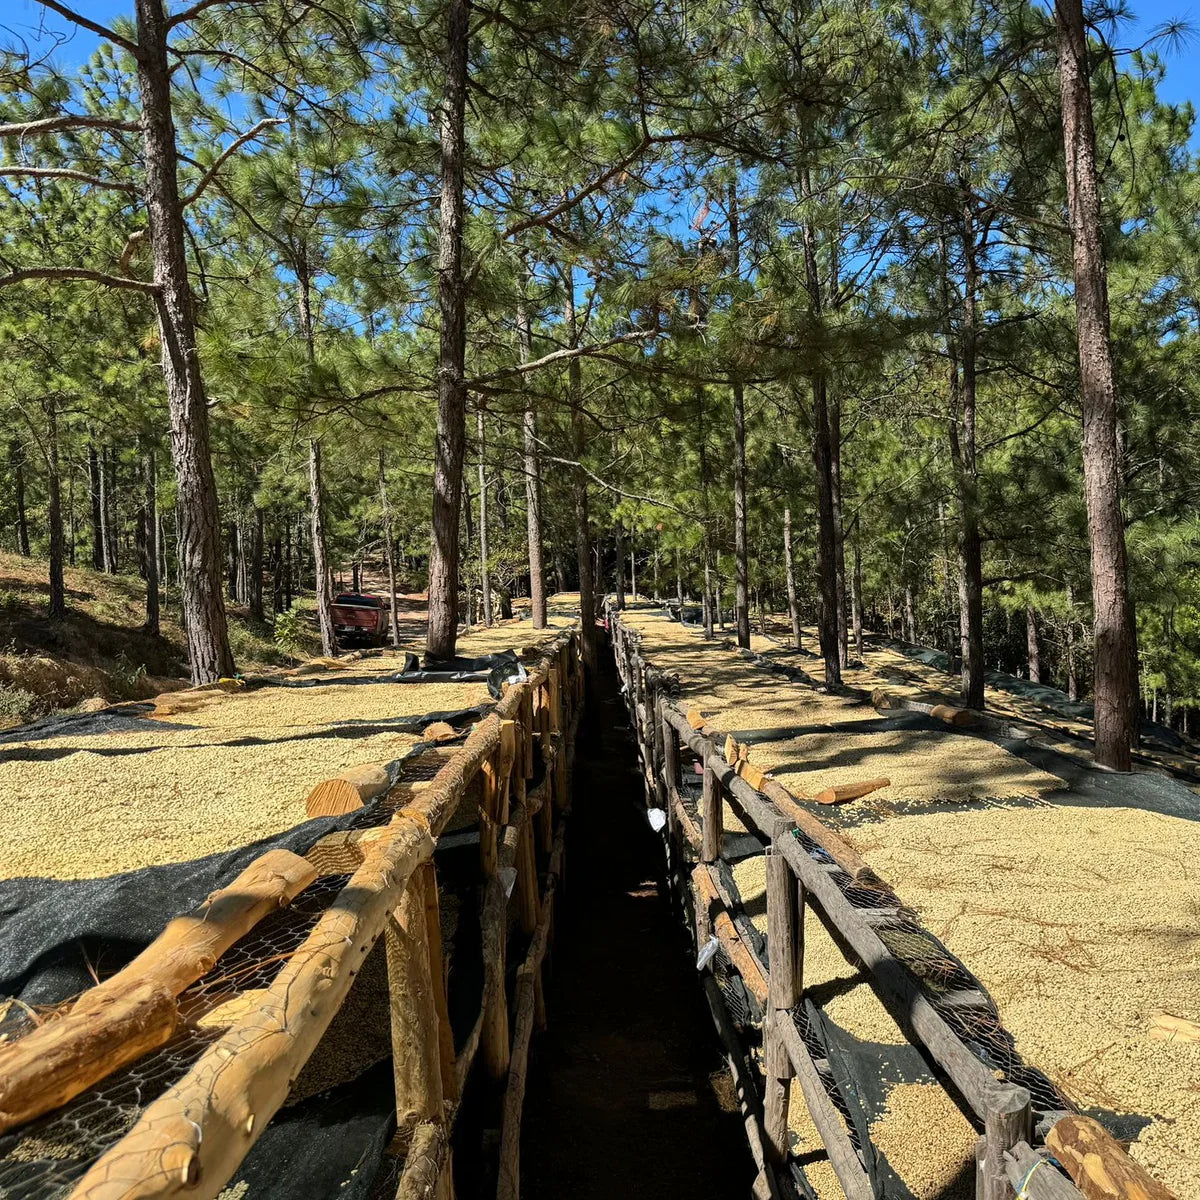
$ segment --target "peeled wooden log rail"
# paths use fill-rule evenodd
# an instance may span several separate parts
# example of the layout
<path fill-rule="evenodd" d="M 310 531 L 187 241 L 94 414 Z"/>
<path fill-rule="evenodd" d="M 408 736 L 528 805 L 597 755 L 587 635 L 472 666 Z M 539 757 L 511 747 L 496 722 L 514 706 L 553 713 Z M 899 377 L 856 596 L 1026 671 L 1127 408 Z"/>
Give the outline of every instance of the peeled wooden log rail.
<path fill-rule="evenodd" d="M 375 941 L 386 935 L 398 1132 L 395 1145 L 407 1151 L 398 1196 L 454 1196 L 448 1139 L 466 1077 L 480 1048 L 493 1078 L 507 1081 L 506 1124 L 517 1136 L 530 1027 L 546 1020 L 540 974 L 549 945 L 555 889 L 561 882 L 568 768 L 584 692 L 578 635 L 572 630 L 556 637 L 458 747 L 431 750 L 439 767 L 432 780 L 391 786 L 384 802 L 399 804 L 386 825 L 322 837 L 304 858 L 283 850 L 269 851 L 193 913 L 176 919 L 125 969 L 83 995 L 71 1008 L 0 1051 L 0 1128 L 8 1128 L 63 1104 L 111 1072 L 162 1046 L 182 1023 L 175 998 L 209 971 L 220 956 L 269 912 L 292 899 L 320 874 L 352 872 L 349 880 L 247 1013 L 204 1051 L 189 1071 L 142 1111 L 134 1126 L 91 1166 L 69 1194 L 75 1200 L 185 1197 L 206 1200 L 218 1196 L 275 1113 L 337 1012 Z M 436 839 L 475 780 L 482 780 L 480 830 L 485 983 L 479 1017 L 464 1047 L 455 1047 L 449 1024 L 433 853 Z M 512 1056 L 503 966 L 509 896 L 514 890 L 529 948 L 517 985 L 517 1032 Z M 538 896 L 537 847 L 548 856 L 546 896 Z M 526 790 L 536 768 L 537 742 L 546 774 L 536 788 Z M 382 795 L 369 780 L 366 793 Z"/>
<path fill-rule="evenodd" d="M 874 876 L 862 859 L 777 782 L 749 765 L 741 747 L 709 727 L 697 711 L 684 712 L 673 698 L 678 684 L 641 655 L 638 635 L 613 613 L 610 622 L 614 652 L 638 736 L 650 805 L 665 811 L 668 856 L 686 856 L 685 846 L 697 863 L 690 880 L 698 901 L 697 936 L 715 935 L 754 998 L 763 992 L 762 965 L 737 936 L 734 922 L 711 883 L 710 865 L 720 857 L 722 806 L 725 801 L 767 844 L 767 928 L 771 967 L 765 978 L 763 1125 L 749 1141 L 764 1148 L 766 1169 L 786 1161 L 788 1082 L 796 1077 L 844 1192 L 850 1200 L 868 1200 L 873 1191 L 842 1117 L 828 1094 L 790 1012 L 803 995 L 803 912 L 810 903 L 843 949 L 862 962 L 875 990 L 909 1037 L 938 1067 L 983 1129 L 976 1160 L 978 1200 L 1008 1200 L 1018 1194 L 1031 1200 L 1168 1200 L 1170 1193 L 1148 1176 L 1098 1124 L 1070 1114 L 1057 1114 L 1046 1141 L 1070 1178 L 1033 1145 L 1032 1110 L 1028 1090 L 998 1081 L 937 1012 L 914 975 L 883 945 L 869 911 L 853 908 L 833 876 L 832 867 L 860 881 Z M 698 825 L 680 795 L 681 749 L 686 745 L 703 769 Z M 936 712 L 928 705 L 921 709 L 957 726 L 970 717 L 969 710 Z M 797 830 L 826 855 L 828 863 L 805 851 Z"/>
<path fill-rule="evenodd" d="M 269 913 L 291 901 L 318 876 L 315 868 L 303 858 L 279 848 L 257 858 L 230 885 L 215 892 L 193 912 L 171 920 L 162 934 L 122 970 L 83 994 L 65 1015 L 50 1019 L 24 1037 L 0 1049 L 0 1133 L 57 1108 L 107 1076 L 171 1040 L 181 1021 L 176 997 L 209 971 L 225 951 Z"/>

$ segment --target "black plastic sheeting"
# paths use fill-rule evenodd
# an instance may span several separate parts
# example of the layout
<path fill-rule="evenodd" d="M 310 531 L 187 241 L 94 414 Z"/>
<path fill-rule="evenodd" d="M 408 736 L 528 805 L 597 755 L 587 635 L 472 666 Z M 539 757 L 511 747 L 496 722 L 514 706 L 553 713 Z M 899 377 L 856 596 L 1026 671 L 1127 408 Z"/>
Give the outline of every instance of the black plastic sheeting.
<path fill-rule="evenodd" d="M 399 672 L 358 676 L 344 675 L 259 680 L 254 687 L 307 688 L 329 686 L 393 683 L 443 683 L 486 682 L 490 693 L 495 700 L 502 696 L 502 684 L 516 682 L 526 677 L 526 672 L 515 651 L 509 650 L 472 658 L 457 657 L 437 661 L 422 669 L 418 655 L 407 651 L 404 665 Z"/>
<path fill-rule="evenodd" d="M 246 1157 L 228 1186 L 235 1192 L 239 1184 L 246 1184 L 246 1200 L 296 1200 L 300 1197 L 336 1197 L 340 1200 L 366 1200 L 373 1195 L 385 1152 L 396 1125 L 392 1065 L 390 1060 L 377 1064 L 352 1081 L 278 1112 Z"/>

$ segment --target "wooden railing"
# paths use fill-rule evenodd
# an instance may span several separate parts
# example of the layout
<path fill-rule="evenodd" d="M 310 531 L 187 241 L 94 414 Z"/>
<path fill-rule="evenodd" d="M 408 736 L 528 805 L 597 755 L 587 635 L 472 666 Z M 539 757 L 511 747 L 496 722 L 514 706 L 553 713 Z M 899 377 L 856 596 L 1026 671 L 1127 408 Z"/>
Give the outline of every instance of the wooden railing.
<path fill-rule="evenodd" d="M 762 1127 L 750 1140 L 760 1168 L 759 1193 L 785 1195 L 790 1084 L 795 1078 L 848 1200 L 871 1200 L 872 1184 L 842 1118 L 825 1087 L 792 1013 L 803 997 L 804 910 L 811 905 L 846 953 L 863 964 L 876 992 L 909 1038 L 935 1065 L 983 1130 L 976 1151 L 977 1195 L 981 1200 L 1007 1200 L 1018 1193 L 1033 1200 L 1079 1200 L 1082 1194 L 1035 1146 L 1029 1090 L 997 1080 L 933 1007 L 915 976 L 884 946 L 867 911 L 855 908 L 835 881 L 835 874 L 858 876 L 867 869 L 850 848 L 775 781 L 758 774 L 755 787 L 717 750 L 723 739 L 707 725 L 697 729 L 673 698 L 679 683 L 642 657 L 637 633 L 610 610 L 609 623 L 617 666 L 637 733 L 649 804 L 665 813 L 664 835 L 673 879 L 694 912 L 697 949 L 714 936 L 763 1014 Z M 739 917 L 711 867 L 720 859 L 724 802 L 765 844 L 769 971 L 738 930 Z M 680 797 L 682 748 L 690 749 L 703 773 L 697 823 Z M 816 844 L 818 854 L 809 853 L 804 843 Z"/>
<path fill-rule="evenodd" d="M 392 1148 L 405 1156 L 398 1197 L 453 1196 L 448 1148 L 458 1101 L 477 1055 L 503 1097 L 498 1196 L 516 1198 L 519 1180 L 519 1134 L 531 1031 L 546 1022 L 542 969 L 551 936 L 563 859 L 569 764 L 584 693 L 577 633 L 555 637 L 458 748 L 448 753 L 431 781 L 395 785 L 384 799 L 394 811 L 386 825 L 323 837 L 305 857 L 272 850 L 194 913 L 178 919 L 123 972 L 81 996 L 71 1009 L 0 1051 L 0 1129 L 56 1108 L 122 1066 L 153 1051 L 171 1037 L 180 1022 L 174 999 L 267 912 L 288 902 L 322 873 L 352 875 L 249 1012 L 206 1048 L 188 1072 L 142 1111 L 134 1126 L 91 1166 L 70 1194 L 76 1200 L 183 1196 L 200 1200 L 218 1196 L 286 1098 L 290 1087 L 324 1035 L 376 940 L 385 937 L 398 1133 Z M 456 1047 L 449 1023 L 433 854 L 436 840 L 476 779 L 480 790 L 481 920 L 484 982 L 479 1014 L 463 1045 Z M 525 958 L 516 974 L 514 1023 L 505 984 L 509 898 L 515 893 Z M 7 1082 L 14 1077 L 20 1085 L 5 1106 Z M 544 774 L 531 788 L 539 756 Z M 546 886 L 539 892 L 539 854 Z"/>

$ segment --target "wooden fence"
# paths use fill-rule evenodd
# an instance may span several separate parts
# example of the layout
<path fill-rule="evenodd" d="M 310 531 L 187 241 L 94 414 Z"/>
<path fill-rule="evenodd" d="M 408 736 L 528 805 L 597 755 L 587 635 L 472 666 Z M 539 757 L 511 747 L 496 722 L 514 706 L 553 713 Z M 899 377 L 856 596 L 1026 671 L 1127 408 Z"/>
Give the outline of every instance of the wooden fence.
<path fill-rule="evenodd" d="M 618 670 L 637 735 L 649 805 L 664 813 L 663 831 L 672 881 L 693 916 L 697 950 L 714 936 L 763 1016 L 763 1073 L 757 1094 L 739 1079 L 751 1148 L 760 1171 L 755 1195 L 793 1195 L 787 1172 L 789 1084 L 795 1078 L 848 1200 L 871 1200 L 872 1183 L 792 1013 L 803 997 L 804 911 L 811 905 L 849 960 L 862 965 L 875 991 L 913 1045 L 922 1050 L 982 1131 L 976 1149 L 977 1200 L 1067 1200 L 1169 1198 L 1169 1193 L 1128 1158 L 1123 1149 L 1093 1121 L 1067 1113 L 1044 1114 L 1040 1127 L 1052 1126 L 1046 1142 L 1079 1182 L 1079 1187 L 1056 1168 L 1046 1147 L 1038 1147 L 1029 1090 L 998 1080 L 934 1008 L 915 975 L 887 949 L 873 925 L 891 915 L 887 909 L 865 910 L 852 905 L 839 881 L 868 875 L 866 866 L 850 848 L 773 779 L 728 761 L 717 749 L 724 741 L 716 731 L 689 718 L 673 699 L 679 683 L 642 657 L 639 635 L 609 609 L 609 624 Z M 747 920 L 713 866 L 721 856 L 723 809 L 725 803 L 765 845 L 769 970 L 742 934 Z M 703 775 L 696 820 L 681 797 L 681 759 L 690 751 Z M 1081 1141 L 1088 1142 L 1094 1159 L 1069 1150 Z M 704 982 L 710 998 L 720 993 L 709 976 Z M 725 1035 L 729 1020 L 717 1016 Z"/>
<path fill-rule="evenodd" d="M 163 1046 L 182 1025 L 177 998 L 263 917 L 295 897 L 321 875 L 351 875 L 250 1011 L 210 1044 L 186 1074 L 142 1110 L 134 1126 L 93 1163 L 71 1192 L 73 1200 L 183 1197 L 204 1200 L 218 1196 L 278 1109 L 340 1007 L 374 943 L 385 938 L 398 1132 L 391 1149 L 404 1160 L 397 1197 L 453 1196 L 449 1144 L 459 1101 L 477 1056 L 502 1099 L 498 1197 L 515 1200 L 519 1189 L 520 1127 L 530 1035 L 546 1021 L 542 978 L 563 874 L 565 820 L 569 807 L 568 774 L 584 693 L 578 634 L 569 631 L 550 641 L 459 748 L 432 751 L 439 766 L 431 780 L 397 783 L 383 798 L 393 814 L 384 825 L 328 835 L 302 857 L 285 850 L 270 851 L 193 913 L 177 918 L 129 967 L 81 996 L 71 1008 L 0 1051 L 0 1131 L 60 1107 L 119 1068 Z M 433 853 L 435 843 L 469 787 L 478 787 L 483 977 L 481 1008 L 465 1043 L 456 1047 L 449 1022 Z M 511 997 L 506 983 L 506 957 L 514 947 L 523 953 Z M 515 894 L 517 935 L 509 936 L 509 903 Z"/>

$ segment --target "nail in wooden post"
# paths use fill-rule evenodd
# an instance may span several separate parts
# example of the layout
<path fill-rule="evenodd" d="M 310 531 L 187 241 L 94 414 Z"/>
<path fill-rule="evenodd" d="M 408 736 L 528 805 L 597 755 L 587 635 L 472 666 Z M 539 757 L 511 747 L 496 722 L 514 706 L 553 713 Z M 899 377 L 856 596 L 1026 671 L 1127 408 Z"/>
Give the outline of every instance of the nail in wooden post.
<path fill-rule="evenodd" d="M 708 746 L 705 756 L 702 784 L 701 814 L 702 818 L 702 860 L 707 863 L 713 863 L 720 857 L 723 827 L 723 799 L 715 773 L 708 759 L 713 750 Z"/>

